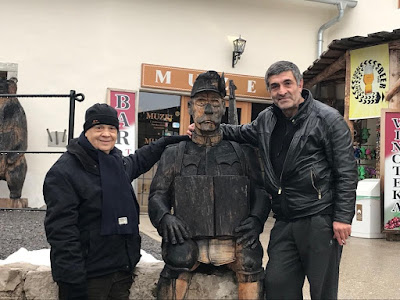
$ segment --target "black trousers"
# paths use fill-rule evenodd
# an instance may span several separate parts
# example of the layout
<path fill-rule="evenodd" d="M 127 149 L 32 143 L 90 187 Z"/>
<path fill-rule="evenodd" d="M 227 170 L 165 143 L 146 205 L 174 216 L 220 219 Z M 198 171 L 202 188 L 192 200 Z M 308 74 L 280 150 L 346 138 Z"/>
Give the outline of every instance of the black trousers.
<path fill-rule="evenodd" d="M 292 222 L 276 221 L 271 233 L 268 249 L 269 260 L 266 268 L 265 279 L 266 299 L 303 299 L 302 290 L 305 278 L 306 276 L 310 284 L 310 293 L 312 299 L 337 299 L 338 288 L 339 270 L 342 248 L 333 237 L 332 220 L 330 215 L 315 215 Z"/>
<path fill-rule="evenodd" d="M 87 293 L 79 291 L 72 291 L 71 286 L 63 284 L 59 284 L 59 299 L 62 300 L 129 300 L 130 291 L 133 281 L 133 276 L 130 272 L 119 271 L 121 272 L 116 272 L 103 276 L 99 277 L 91 278 L 87 280 Z"/>

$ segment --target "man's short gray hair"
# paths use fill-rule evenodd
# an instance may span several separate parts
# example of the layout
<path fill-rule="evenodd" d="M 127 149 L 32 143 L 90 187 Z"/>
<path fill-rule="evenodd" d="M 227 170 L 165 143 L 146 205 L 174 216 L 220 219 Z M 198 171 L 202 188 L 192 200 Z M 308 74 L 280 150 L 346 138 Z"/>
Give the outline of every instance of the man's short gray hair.
<path fill-rule="evenodd" d="M 293 63 L 289 61 L 280 61 L 273 63 L 268 69 L 265 76 L 265 80 L 267 87 L 268 91 L 270 91 L 270 88 L 268 80 L 271 76 L 280 74 L 281 73 L 287 71 L 292 71 L 298 85 L 299 85 L 302 78 L 302 75 L 298 67 Z"/>

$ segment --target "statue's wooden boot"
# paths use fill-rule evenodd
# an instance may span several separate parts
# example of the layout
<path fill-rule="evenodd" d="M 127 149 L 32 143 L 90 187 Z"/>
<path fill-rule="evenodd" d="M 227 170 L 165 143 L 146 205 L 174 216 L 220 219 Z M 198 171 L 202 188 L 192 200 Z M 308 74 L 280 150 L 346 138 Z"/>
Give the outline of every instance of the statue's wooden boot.
<path fill-rule="evenodd" d="M 175 297 L 176 300 L 182 300 L 186 299 L 187 294 L 190 283 L 192 277 L 192 273 L 186 272 L 183 273 L 182 272 L 176 280 Z"/>
<path fill-rule="evenodd" d="M 249 300 L 262 299 L 264 298 L 263 293 L 263 282 L 261 281 L 257 281 L 255 282 L 239 282 L 238 287 L 238 299 L 241 300 Z"/>
<path fill-rule="evenodd" d="M 171 279 L 163 277 L 160 277 L 157 286 L 157 299 L 160 300 L 165 300 L 174 299 L 175 293 L 174 294 L 175 286 L 175 279 Z"/>
<path fill-rule="evenodd" d="M 185 299 L 192 276 L 192 274 L 188 272 L 183 272 L 185 273 L 181 273 L 177 279 L 169 279 L 162 277 L 160 277 L 157 287 L 157 299 L 162 300 L 181 300 Z"/>

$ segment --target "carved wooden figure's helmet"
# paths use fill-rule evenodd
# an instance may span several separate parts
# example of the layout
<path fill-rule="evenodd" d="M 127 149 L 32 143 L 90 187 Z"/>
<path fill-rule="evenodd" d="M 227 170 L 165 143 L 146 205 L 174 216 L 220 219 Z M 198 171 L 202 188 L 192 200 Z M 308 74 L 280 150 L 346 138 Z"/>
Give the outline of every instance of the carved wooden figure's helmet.
<path fill-rule="evenodd" d="M 207 71 L 207 72 L 199 74 L 194 83 L 193 86 L 191 93 L 191 97 L 193 97 L 198 93 L 208 91 L 217 92 L 223 99 L 226 95 L 226 90 L 224 74 L 223 72 L 221 76 L 215 71 Z"/>

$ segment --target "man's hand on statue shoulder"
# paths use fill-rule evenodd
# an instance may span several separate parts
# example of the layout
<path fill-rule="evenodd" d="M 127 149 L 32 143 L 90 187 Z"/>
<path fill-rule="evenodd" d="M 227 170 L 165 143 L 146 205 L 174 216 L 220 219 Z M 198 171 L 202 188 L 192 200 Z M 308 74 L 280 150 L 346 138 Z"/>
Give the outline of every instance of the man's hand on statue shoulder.
<path fill-rule="evenodd" d="M 193 123 L 189 125 L 186 133 L 191 139 L 192 135 L 192 134 L 195 128 L 195 124 Z"/>
<path fill-rule="evenodd" d="M 165 214 L 160 223 L 160 233 L 164 241 L 168 243 L 175 244 L 179 243 L 182 244 L 185 239 L 190 239 L 190 233 L 185 223 L 175 216 L 170 214 Z"/>
<path fill-rule="evenodd" d="M 334 221 L 333 224 L 334 238 L 338 241 L 339 245 L 341 245 L 342 246 L 346 244 L 346 239 L 350 236 L 351 232 L 351 224 L 348 224 L 340 222 Z"/>
<path fill-rule="evenodd" d="M 260 234 L 263 230 L 263 226 L 257 217 L 251 216 L 241 222 L 239 226 L 234 231 L 240 235 L 237 239 L 237 243 L 239 244 L 243 244 L 243 248 L 246 248 L 251 247 L 253 250 L 257 245 L 256 241 L 257 242 Z"/>

